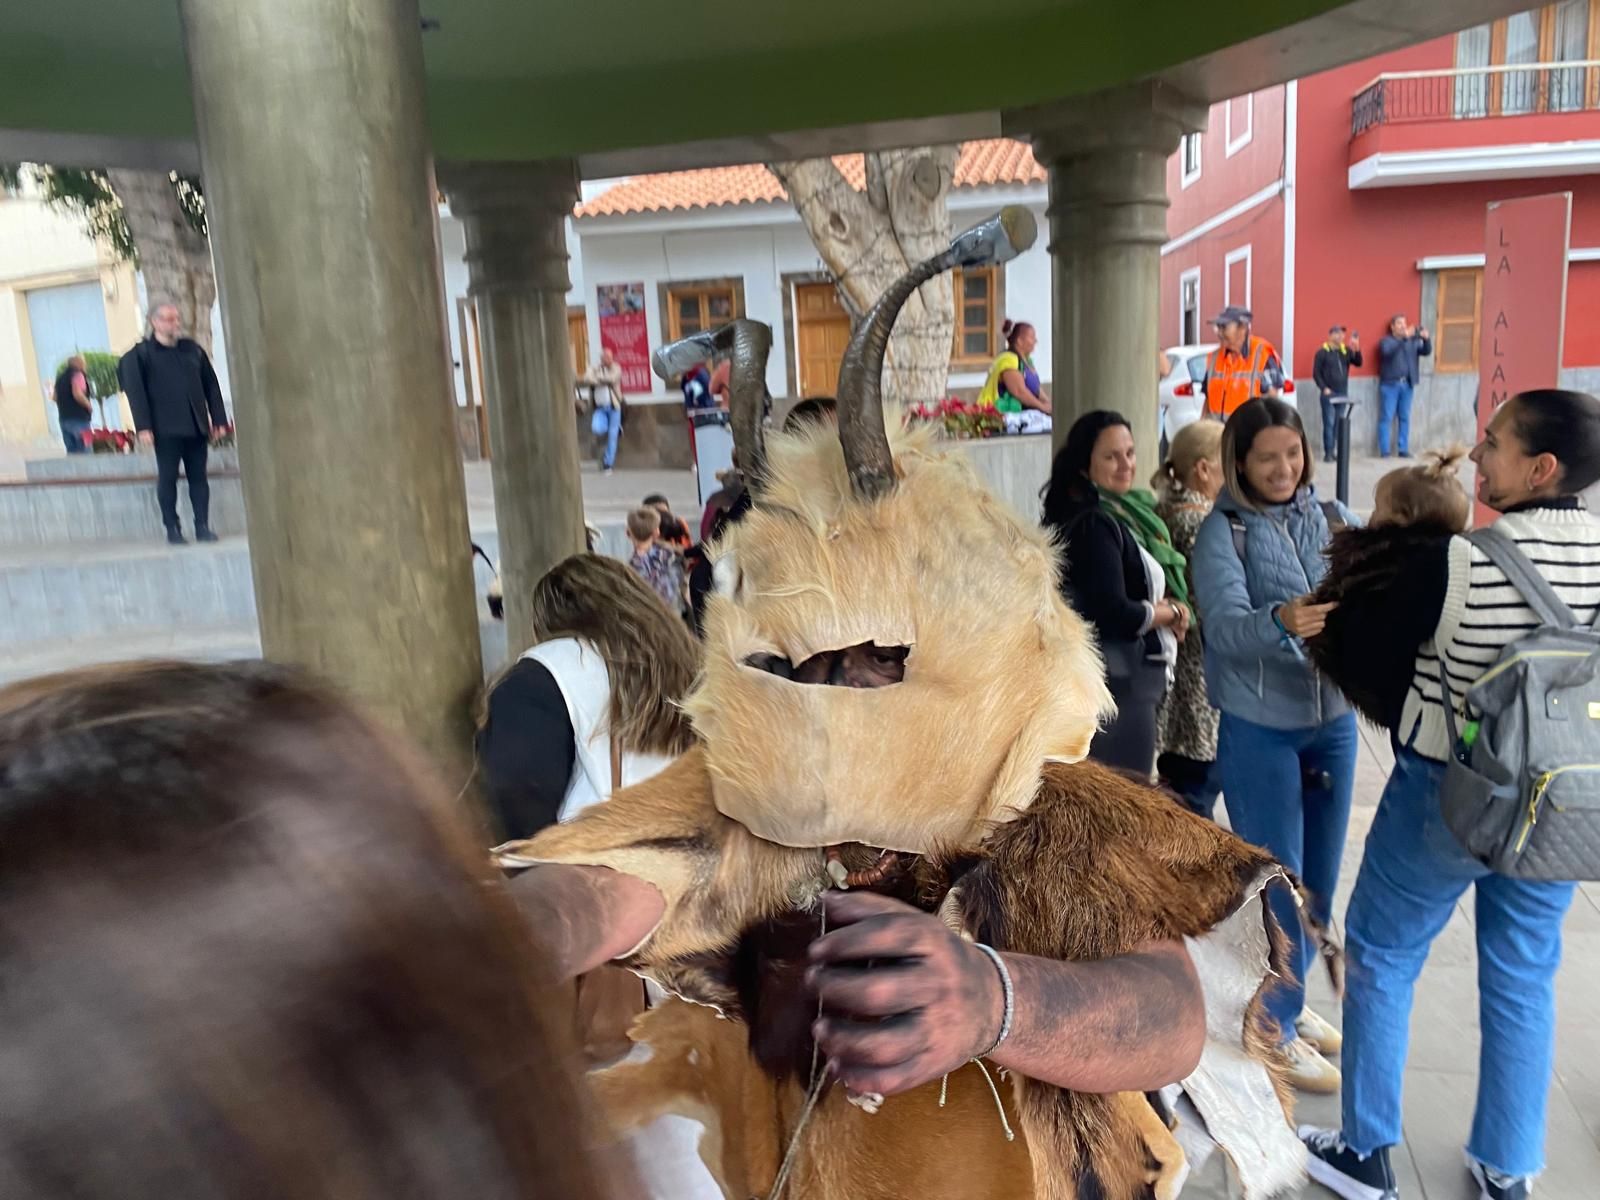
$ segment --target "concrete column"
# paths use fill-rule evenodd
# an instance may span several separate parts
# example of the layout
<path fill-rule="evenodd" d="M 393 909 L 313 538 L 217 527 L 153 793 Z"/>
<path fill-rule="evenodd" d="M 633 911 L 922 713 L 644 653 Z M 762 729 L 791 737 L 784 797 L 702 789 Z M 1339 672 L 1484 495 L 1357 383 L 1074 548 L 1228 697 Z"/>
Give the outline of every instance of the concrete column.
<path fill-rule="evenodd" d="M 410 732 L 438 756 L 458 759 L 469 745 L 470 701 L 483 682 L 464 486 L 453 425 L 433 211 L 418 8 L 411 0 L 180 0 L 237 415 L 251 555 L 264 654 L 313 668 Z"/>
<path fill-rule="evenodd" d="M 1007 114 L 1007 131 L 1032 140 L 1036 156 L 1049 172 L 1049 214 L 1053 283 L 1053 367 L 1054 441 L 1059 447 L 1076 418 L 1094 409 L 1120 410 L 1132 426 L 1142 475 L 1158 464 L 1159 430 L 1157 355 L 1159 350 L 1160 248 L 1166 237 L 1166 163 L 1184 133 L 1205 128 L 1206 105 L 1186 99 L 1164 84 L 1148 82 L 1059 105 Z"/>
<path fill-rule="evenodd" d="M 482 343 L 484 380 L 508 645 L 513 656 L 532 642 L 530 603 L 533 585 L 555 562 L 584 549 L 584 520 L 574 403 L 575 387 L 565 301 L 570 286 L 564 224 L 579 195 L 575 163 L 563 162 L 445 164 L 440 171 L 453 214 L 463 221 L 471 292 L 477 307 Z"/>

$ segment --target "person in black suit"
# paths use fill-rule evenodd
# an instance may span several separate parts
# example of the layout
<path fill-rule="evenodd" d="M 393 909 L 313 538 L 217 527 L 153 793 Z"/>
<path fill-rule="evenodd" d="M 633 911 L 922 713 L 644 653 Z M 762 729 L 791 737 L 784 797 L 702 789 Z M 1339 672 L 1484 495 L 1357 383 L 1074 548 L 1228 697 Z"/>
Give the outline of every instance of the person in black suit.
<path fill-rule="evenodd" d="M 139 342 L 119 360 L 119 381 L 128 397 L 141 445 L 154 446 L 158 467 L 157 494 L 169 544 L 185 544 L 177 511 L 177 477 L 180 462 L 187 478 L 197 541 L 214 542 L 218 538 L 209 526 L 209 487 L 206 474 L 208 445 L 226 428 L 227 419 L 217 375 L 205 350 L 194 340 L 180 336 L 181 320 L 176 305 L 160 302 L 151 311 L 151 336 Z"/>
<path fill-rule="evenodd" d="M 1070 605 L 1094 627 L 1105 662 L 1107 682 L 1118 707 L 1116 718 L 1095 736 L 1089 754 L 1097 761 L 1148 777 L 1154 765 L 1158 708 L 1165 693 L 1178 642 L 1187 631 L 1190 615 L 1187 605 L 1167 596 L 1162 567 L 1151 560 L 1120 514 L 1134 485 L 1137 464 L 1128 420 L 1113 411 L 1095 411 L 1078 418 L 1052 465 L 1052 474 L 1043 491 L 1043 521 L 1063 548 L 1062 589 Z"/>

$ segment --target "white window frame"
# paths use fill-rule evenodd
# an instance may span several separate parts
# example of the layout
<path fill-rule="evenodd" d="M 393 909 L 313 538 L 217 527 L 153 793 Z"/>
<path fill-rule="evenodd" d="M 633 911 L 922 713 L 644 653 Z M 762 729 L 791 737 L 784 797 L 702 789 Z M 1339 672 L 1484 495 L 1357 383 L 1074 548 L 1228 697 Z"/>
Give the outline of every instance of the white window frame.
<path fill-rule="evenodd" d="M 1201 177 L 1203 170 L 1203 133 L 1191 133 L 1184 135 L 1180 143 L 1179 155 L 1180 159 L 1180 187 L 1186 189 Z M 1188 171 L 1186 151 L 1192 140 L 1195 151 L 1195 166 L 1192 173 Z"/>
<path fill-rule="evenodd" d="M 1178 296 L 1179 316 L 1177 331 L 1177 344 L 1191 344 L 1186 341 L 1185 312 L 1184 296 L 1187 284 L 1192 280 L 1194 285 L 1195 332 L 1196 340 L 1194 344 L 1199 344 L 1204 323 L 1202 301 L 1202 269 L 1197 266 L 1182 272 L 1179 276 Z"/>
<path fill-rule="evenodd" d="M 1245 114 L 1245 126 L 1242 133 L 1236 137 L 1232 121 L 1232 104 L 1238 97 L 1232 98 L 1224 103 L 1225 156 L 1230 158 L 1251 142 L 1253 135 L 1253 92 L 1242 97 L 1246 101 Z"/>
<path fill-rule="evenodd" d="M 1252 243 L 1248 243 L 1224 254 L 1224 307 L 1239 304 L 1246 309 L 1252 309 L 1252 288 L 1253 266 Z M 1245 264 L 1244 279 L 1245 296 L 1241 302 L 1231 295 L 1231 266 L 1241 261 Z"/>

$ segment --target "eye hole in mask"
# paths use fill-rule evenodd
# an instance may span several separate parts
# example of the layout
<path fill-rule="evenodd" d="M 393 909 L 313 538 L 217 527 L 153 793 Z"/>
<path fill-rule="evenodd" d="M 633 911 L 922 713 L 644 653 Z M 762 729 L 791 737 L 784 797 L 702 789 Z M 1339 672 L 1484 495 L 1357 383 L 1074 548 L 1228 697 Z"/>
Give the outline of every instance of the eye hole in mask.
<path fill-rule="evenodd" d="M 903 681 L 910 650 L 909 646 L 879 646 L 871 641 L 844 649 L 821 652 L 796 665 L 783 656 L 772 654 L 752 655 L 744 660 L 744 666 L 798 683 L 857 688 L 875 688 L 889 686 Z"/>

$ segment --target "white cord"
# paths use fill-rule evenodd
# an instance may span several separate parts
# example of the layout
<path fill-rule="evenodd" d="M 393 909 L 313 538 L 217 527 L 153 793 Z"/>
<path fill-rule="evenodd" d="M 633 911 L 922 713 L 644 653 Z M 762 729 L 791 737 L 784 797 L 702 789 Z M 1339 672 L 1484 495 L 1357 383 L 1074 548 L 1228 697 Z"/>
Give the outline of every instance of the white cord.
<path fill-rule="evenodd" d="M 996 1105 L 1005 1138 L 1009 1142 L 1015 1141 L 1015 1133 L 1009 1123 L 997 1086 L 986 1065 L 981 1059 L 976 1058 L 970 1061 L 982 1072 Z M 949 1075 L 948 1073 L 942 1077 L 938 1106 L 941 1110 L 946 1107 Z"/>

